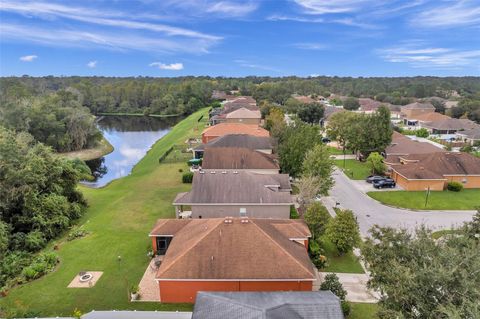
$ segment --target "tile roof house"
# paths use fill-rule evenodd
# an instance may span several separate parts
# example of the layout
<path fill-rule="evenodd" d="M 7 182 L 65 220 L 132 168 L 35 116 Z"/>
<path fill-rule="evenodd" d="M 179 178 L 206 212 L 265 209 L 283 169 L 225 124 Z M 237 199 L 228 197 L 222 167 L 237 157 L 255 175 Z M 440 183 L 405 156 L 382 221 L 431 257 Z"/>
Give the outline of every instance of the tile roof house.
<path fill-rule="evenodd" d="M 259 110 L 249 110 L 248 108 L 242 107 L 238 109 L 228 113 L 225 116 L 227 124 L 228 123 L 235 123 L 254 124 L 259 125 L 261 121 L 261 114 Z"/>
<path fill-rule="evenodd" d="M 449 152 L 444 152 L 440 153 L 414 154 L 399 157 L 402 165 L 391 166 L 392 172 L 391 177 L 402 187 L 406 190 L 413 191 L 423 191 L 427 189 L 439 191 L 445 189 L 448 182 L 453 181 L 459 182 L 463 184 L 464 188 L 480 188 L 480 159 L 470 154 L 458 152 L 457 153 Z"/>
<path fill-rule="evenodd" d="M 313 282 L 317 277 L 307 252 L 308 242 L 311 234 L 303 220 L 290 220 L 235 218 L 212 218 L 214 219 L 160 220 L 150 234 L 154 251 L 159 254 L 158 246 L 165 247 L 163 260 L 155 276 L 160 292 L 160 301 L 167 303 L 194 303 L 198 291 L 311 291 Z M 295 229 L 294 238 L 283 230 L 290 230 Z"/>
<path fill-rule="evenodd" d="M 390 145 L 386 148 L 384 153 L 385 159 L 385 163 L 388 165 L 401 165 L 400 157 L 412 154 L 423 154 L 430 153 L 445 152 L 445 150 L 427 142 L 421 142 L 417 140 L 414 140 L 400 133 L 394 131 L 392 135 L 392 141 Z"/>
<path fill-rule="evenodd" d="M 291 193 L 291 187 L 288 174 L 257 174 L 248 172 L 220 171 L 201 171 L 194 174 L 191 192 L 178 194 L 173 203 L 176 208 L 177 218 L 185 215 L 184 206 L 191 206 L 191 218 L 212 218 L 232 216 L 259 218 L 283 218 L 288 219 L 290 215 L 290 207 L 293 203 Z"/>
<path fill-rule="evenodd" d="M 314 99 L 309 96 L 298 95 L 294 95 L 293 98 L 298 101 L 305 104 L 309 104 L 318 102 L 318 101 Z"/>
<path fill-rule="evenodd" d="M 473 129 L 480 126 L 473 121 L 466 119 L 459 119 L 447 117 L 447 118 L 442 120 L 423 123 L 422 122 L 421 127 L 428 129 L 431 134 L 454 134 L 459 131 Z"/>
<path fill-rule="evenodd" d="M 236 123 L 222 123 L 206 128 L 202 133 L 202 143 L 207 143 L 215 139 L 224 135 L 231 134 L 246 134 L 254 136 L 263 137 L 269 137 L 270 135 L 268 131 L 264 129 L 257 125 Z"/>
<path fill-rule="evenodd" d="M 246 148 L 232 147 L 215 147 L 213 148 L 206 148 L 203 156 L 202 169 L 207 172 L 214 170 L 219 172 L 224 171 L 244 171 L 262 174 L 278 174 L 280 168 L 276 156 L 271 154 L 266 154 Z"/>
<path fill-rule="evenodd" d="M 294 318 L 311 319 L 344 319 L 339 298 L 330 291 L 320 291 L 304 292 L 292 291 L 290 292 L 199 292 L 196 299 L 192 319 L 215 319 L 234 318 L 257 319 L 290 319 Z"/>
<path fill-rule="evenodd" d="M 456 134 L 457 138 L 463 140 L 463 141 L 472 145 L 476 142 L 480 141 L 480 125 L 478 125 L 474 128 L 461 131 L 457 131 Z"/>
<path fill-rule="evenodd" d="M 203 158 L 203 153 L 206 148 L 223 147 L 237 147 L 246 148 L 267 154 L 272 154 L 273 150 L 273 143 L 271 137 L 259 137 L 246 134 L 227 134 L 215 139 L 207 144 L 202 144 L 197 147 L 193 150 L 195 158 Z"/>
<path fill-rule="evenodd" d="M 415 116 L 423 114 L 431 113 L 435 112 L 435 107 L 430 103 L 423 103 L 415 102 L 403 106 L 401 107 L 401 111 L 404 116 L 408 119 L 412 118 Z"/>

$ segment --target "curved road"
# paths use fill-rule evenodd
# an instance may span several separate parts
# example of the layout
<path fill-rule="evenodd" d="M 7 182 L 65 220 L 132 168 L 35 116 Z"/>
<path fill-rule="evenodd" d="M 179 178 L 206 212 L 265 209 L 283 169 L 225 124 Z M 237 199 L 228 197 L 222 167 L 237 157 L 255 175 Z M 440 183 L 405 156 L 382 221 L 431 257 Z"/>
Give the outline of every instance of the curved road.
<path fill-rule="evenodd" d="M 330 197 L 324 198 L 324 203 L 333 207 L 337 201 L 342 208 L 350 209 L 354 212 L 358 220 L 362 236 L 366 236 L 370 228 L 375 224 L 382 226 L 389 226 L 397 228 L 406 228 L 411 230 L 423 223 L 433 230 L 448 229 L 456 225 L 460 225 L 466 221 L 470 221 L 475 213 L 475 211 L 414 211 L 406 209 L 395 208 L 383 205 L 359 190 L 350 179 L 343 174 L 340 170 L 336 170 L 333 175 L 335 181 L 335 185 L 330 192 Z"/>

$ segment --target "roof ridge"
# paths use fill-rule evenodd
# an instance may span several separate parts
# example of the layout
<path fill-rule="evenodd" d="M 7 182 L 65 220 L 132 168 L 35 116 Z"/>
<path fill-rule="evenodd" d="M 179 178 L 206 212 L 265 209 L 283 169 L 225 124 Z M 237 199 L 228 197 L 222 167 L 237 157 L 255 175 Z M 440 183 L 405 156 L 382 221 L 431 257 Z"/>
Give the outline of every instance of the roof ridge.
<path fill-rule="evenodd" d="M 193 245 L 192 245 L 171 262 L 166 268 L 162 270 L 162 273 L 164 273 L 174 265 L 180 259 L 184 256 L 201 242 L 201 240 L 205 238 L 207 236 L 223 222 L 223 219 L 218 219 L 216 225 L 206 232 L 203 236 L 199 236 L 197 240 L 195 241 Z M 158 275 L 158 271 L 156 275 L 155 277 L 159 276 Z M 184 229 L 183 227 L 182 230 Z"/>
<path fill-rule="evenodd" d="M 305 270 L 309 273 L 313 274 L 312 271 L 313 270 L 309 270 L 303 265 L 293 256 L 281 245 L 269 235 L 259 226 L 258 226 L 256 222 L 255 221 L 251 223 L 253 224 L 267 237 L 276 245 L 283 251 L 292 259 L 298 264 Z M 286 236 L 283 234 L 273 227 L 275 230 L 276 231 L 283 236 Z M 289 238 L 288 240 L 291 242 L 291 241 Z"/>

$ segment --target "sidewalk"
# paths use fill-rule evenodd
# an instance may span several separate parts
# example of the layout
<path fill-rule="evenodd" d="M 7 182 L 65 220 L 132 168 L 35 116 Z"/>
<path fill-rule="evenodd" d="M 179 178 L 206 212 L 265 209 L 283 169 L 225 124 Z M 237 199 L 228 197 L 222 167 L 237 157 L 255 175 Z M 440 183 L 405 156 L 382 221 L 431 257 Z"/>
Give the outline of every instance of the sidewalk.
<path fill-rule="evenodd" d="M 379 295 L 375 292 L 370 290 L 367 288 L 368 276 L 367 274 L 361 274 L 339 273 L 335 273 L 338 277 L 344 288 L 347 292 L 346 300 L 351 302 L 368 303 L 377 303 L 379 299 Z M 322 280 L 326 274 L 331 274 L 326 272 L 321 272 Z"/>

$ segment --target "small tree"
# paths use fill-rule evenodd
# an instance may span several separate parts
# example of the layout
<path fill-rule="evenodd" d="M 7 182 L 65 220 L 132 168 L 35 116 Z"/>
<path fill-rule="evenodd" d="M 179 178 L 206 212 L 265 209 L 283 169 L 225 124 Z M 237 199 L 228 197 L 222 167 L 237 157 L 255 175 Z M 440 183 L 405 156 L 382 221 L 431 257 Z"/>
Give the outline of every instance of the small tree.
<path fill-rule="evenodd" d="M 377 174 L 382 175 L 384 174 L 386 170 L 386 166 L 384 163 L 384 158 L 377 152 L 372 152 L 368 157 L 366 161 L 367 161 L 367 165 L 370 167 L 372 174 Z"/>
<path fill-rule="evenodd" d="M 278 138 L 285 129 L 286 127 L 286 123 L 284 117 L 285 117 L 284 113 L 280 108 L 276 107 L 271 107 L 270 106 L 269 113 L 265 118 L 265 128 L 270 131 L 271 135 L 276 138 Z"/>
<path fill-rule="evenodd" d="M 298 192 L 297 201 L 299 205 L 299 209 L 298 210 L 300 214 L 304 213 L 307 206 L 314 201 L 319 191 L 319 186 L 317 182 L 317 178 L 310 176 L 307 176 L 300 178 L 296 184 L 298 188 Z"/>
<path fill-rule="evenodd" d="M 353 97 L 348 97 L 343 103 L 343 105 L 344 109 L 349 110 L 356 110 L 360 108 L 359 100 Z"/>
<path fill-rule="evenodd" d="M 325 233 L 328 222 L 330 219 L 330 215 L 325 207 L 319 202 L 314 202 L 308 206 L 306 211 L 304 215 L 304 219 L 309 228 L 312 233 L 313 239 L 317 239 Z"/>
<path fill-rule="evenodd" d="M 330 240 L 336 247 L 340 254 L 341 255 L 351 250 L 360 243 L 359 227 L 354 215 L 351 210 L 338 210 L 335 218 L 331 219 L 328 225 L 327 224 L 326 234 Z"/>
<path fill-rule="evenodd" d="M 317 178 L 317 182 L 319 186 L 319 194 L 324 195 L 328 195 L 328 191 L 331 189 L 334 184 L 334 179 L 333 181 L 332 175 L 334 168 L 334 162 L 330 157 L 330 153 L 327 147 L 323 144 L 317 144 L 307 153 L 303 162 L 302 169 L 304 176 L 311 176 Z"/>
<path fill-rule="evenodd" d="M 347 292 L 343 287 L 343 286 L 340 282 L 338 276 L 334 273 L 330 274 L 327 274 L 324 279 L 320 287 L 320 290 L 329 290 L 341 300 L 345 300 L 347 293 Z"/>
<path fill-rule="evenodd" d="M 321 119 L 323 118 L 324 112 L 324 108 L 322 104 L 318 103 L 312 103 L 308 104 L 304 104 L 300 109 L 298 112 L 298 116 L 302 121 L 313 124 L 318 124 Z"/>

